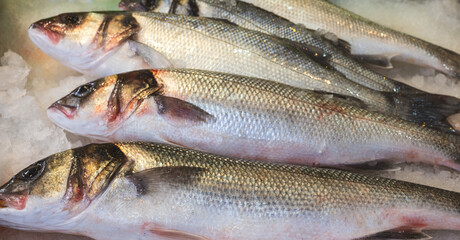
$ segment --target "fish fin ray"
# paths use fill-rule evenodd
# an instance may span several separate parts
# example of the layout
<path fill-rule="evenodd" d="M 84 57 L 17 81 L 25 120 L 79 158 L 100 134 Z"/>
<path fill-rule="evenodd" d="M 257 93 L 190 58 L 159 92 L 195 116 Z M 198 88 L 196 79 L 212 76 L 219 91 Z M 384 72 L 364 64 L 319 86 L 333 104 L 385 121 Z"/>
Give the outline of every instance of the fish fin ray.
<path fill-rule="evenodd" d="M 299 49 L 306 55 L 311 59 L 318 63 L 319 64 L 324 67 L 330 68 L 334 68 L 329 64 L 330 59 L 330 55 L 326 54 L 322 49 L 309 45 L 303 44 L 286 39 L 283 39 Z"/>
<path fill-rule="evenodd" d="M 369 107 L 366 103 L 361 100 L 357 98 L 345 95 L 338 94 L 336 93 L 332 93 L 324 91 L 316 90 L 307 90 L 316 93 L 314 94 L 322 95 L 322 97 L 328 99 L 332 99 L 336 101 L 342 102 L 346 104 L 351 105 L 349 104 L 362 108 L 369 108 Z M 297 96 L 301 96 L 305 93 L 309 93 L 305 91 L 301 91 L 297 93 Z"/>
<path fill-rule="evenodd" d="M 186 15 L 191 16 L 199 16 L 199 8 L 197 3 L 196 0 L 189 0 L 185 1 L 177 0 L 173 0 L 171 4 L 170 8 L 168 12 L 170 14 L 182 14 L 186 13 Z"/>
<path fill-rule="evenodd" d="M 393 161 L 385 159 L 377 159 L 379 160 L 367 161 L 362 163 L 352 164 L 342 165 L 342 169 L 346 170 L 350 170 L 356 172 L 366 172 L 383 171 L 387 172 L 400 171 L 402 167 L 395 165 L 398 164 Z"/>
<path fill-rule="evenodd" d="M 392 62 L 391 64 L 391 59 L 396 56 L 400 54 L 398 53 L 389 53 L 391 54 L 379 55 L 364 55 L 366 54 L 360 55 L 352 55 L 353 58 L 360 62 L 368 64 L 382 68 L 387 69 L 392 69 L 393 67 Z"/>
<path fill-rule="evenodd" d="M 161 228 L 151 228 L 153 229 L 148 229 L 149 232 L 155 235 L 158 237 L 165 239 L 178 240 L 208 240 L 210 239 L 203 236 L 178 230 Z"/>
<path fill-rule="evenodd" d="M 145 62 L 147 62 L 150 66 L 150 67 L 158 69 L 159 68 L 174 68 L 174 66 L 169 59 L 159 52 L 145 44 L 132 40 L 128 40 L 128 43 L 132 51 L 136 53 L 139 56 L 143 58 Z"/>
<path fill-rule="evenodd" d="M 452 133 L 456 133 L 455 129 L 449 122 L 449 117 L 460 112 L 460 99 L 449 96 L 425 93 L 414 93 L 412 94 L 408 93 L 404 94 L 386 93 L 382 93 L 394 103 L 395 107 L 393 111 L 393 115 L 402 117 L 402 119 L 436 129 L 443 132 Z"/>
<path fill-rule="evenodd" d="M 348 54 L 351 54 L 351 44 L 345 40 L 338 38 L 338 36 L 333 33 L 323 29 L 320 29 L 315 31 L 315 33 L 322 38 L 322 39 L 327 40 L 333 44 L 341 49 L 345 50 Z"/>
<path fill-rule="evenodd" d="M 126 175 L 126 178 L 129 180 L 135 185 L 138 195 L 141 196 L 153 191 L 167 191 L 171 189 L 171 187 L 177 187 L 180 185 L 184 185 L 191 184 L 196 181 L 200 180 L 200 173 L 206 169 L 200 167 L 178 166 L 168 166 L 166 167 L 157 167 Z"/>
<path fill-rule="evenodd" d="M 195 105 L 177 98 L 170 97 L 159 95 L 153 97 L 157 104 L 158 108 L 158 113 L 165 118 L 166 118 L 167 122 L 173 125 L 182 127 L 187 126 L 191 126 L 199 124 L 208 123 L 215 121 L 216 119 L 214 116 L 202 109 Z"/>
<path fill-rule="evenodd" d="M 226 24 L 234 26 L 240 26 L 238 25 L 237 24 L 226 19 L 216 18 L 208 18 L 211 19 L 214 21 L 220 22 Z"/>
<path fill-rule="evenodd" d="M 362 238 L 367 240 L 388 239 L 395 239 L 393 240 L 401 239 L 405 239 L 424 240 L 433 238 L 420 230 L 416 229 L 394 229 L 388 231 L 380 232 L 364 238 Z"/>

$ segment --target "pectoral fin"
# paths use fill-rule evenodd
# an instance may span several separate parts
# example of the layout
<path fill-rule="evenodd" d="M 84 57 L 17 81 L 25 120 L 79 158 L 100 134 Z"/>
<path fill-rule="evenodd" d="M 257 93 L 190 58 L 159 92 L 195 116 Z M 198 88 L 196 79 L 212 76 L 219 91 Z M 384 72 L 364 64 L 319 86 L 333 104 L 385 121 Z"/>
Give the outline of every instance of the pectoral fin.
<path fill-rule="evenodd" d="M 144 59 L 144 61 L 148 63 L 149 64 L 151 68 L 157 68 L 155 69 L 164 68 L 172 68 L 174 67 L 170 60 L 166 58 L 163 54 L 150 47 L 149 46 L 139 42 L 132 40 L 128 40 L 129 45 L 131 49 L 131 50 Z"/>
<path fill-rule="evenodd" d="M 163 239 L 180 240 L 209 240 L 209 239 L 203 236 L 198 235 L 182 231 L 172 229 L 157 228 L 153 228 L 148 230 L 153 234 L 156 235 L 155 240 L 159 237 Z"/>
<path fill-rule="evenodd" d="M 195 125 L 212 122 L 216 118 L 204 110 L 192 104 L 187 102 L 180 99 L 164 96 L 159 95 L 154 97 L 158 107 L 158 112 L 161 116 L 165 118 L 167 122 L 175 126 L 183 127 Z"/>
<path fill-rule="evenodd" d="M 126 175 L 126 178 L 133 183 L 136 188 L 138 195 L 141 196 L 153 192 L 164 191 L 168 191 L 173 188 L 187 185 L 188 184 L 192 184 L 200 179 L 200 173 L 204 171 L 204 168 L 183 166 L 171 166 L 167 167 L 157 167 L 149 169 L 135 173 Z"/>

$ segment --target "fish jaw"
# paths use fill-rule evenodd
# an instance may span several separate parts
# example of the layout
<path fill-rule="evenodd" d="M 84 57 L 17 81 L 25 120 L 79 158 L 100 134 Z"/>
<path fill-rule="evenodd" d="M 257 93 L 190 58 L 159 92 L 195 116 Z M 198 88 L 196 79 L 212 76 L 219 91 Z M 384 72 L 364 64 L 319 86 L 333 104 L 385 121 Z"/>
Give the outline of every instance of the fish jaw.
<path fill-rule="evenodd" d="M 18 210 L 22 210 L 25 208 L 27 200 L 28 195 L 25 191 L 24 194 L 5 195 L 0 195 L 0 209 L 3 208 L 10 208 Z"/>
<path fill-rule="evenodd" d="M 60 127 L 70 132 L 80 135 L 85 136 L 89 136 L 95 138 L 99 140 L 108 141 L 112 131 L 109 128 L 104 122 L 104 120 L 96 118 L 91 118 L 86 120 L 78 114 L 77 110 L 61 105 L 57 103 L 53 103 L 47 110 L 47 115 L 50 120 Z"/>
<path fill-rule="evenodd" d="M 36 24 L 32 24 L 28 31 L 29 36 L 33 43 L 39 47 L 44 52 L 64 65 L 83 73 L 87 73 L 92 71 L 108 56 L 111 51 L 106 53 L 100 50 L 93 50 L 89 45 L 81 45 L 79 46 L 73 42 L 68 40 L 61 35 L 50 30 L 40 27 Z"/>
<path fill-rule="evenodd" d="M 35 44 L 44 52 L 64 65 L 85 74 L 95 77 L 99 77 L 113 74 L 115 70 L 114 61 L 108 62 L 108 60 L 124 46 L 127 40 L 137 32 L 139 28 L 135 19 L 129 14 L 105 13 L 94 13 L 66 13 L 33 23 L 29 28 L 28 33 L 31 40 Z M 123 54 L 127 67 L 122 64 L 116 64 L 123 67 L 114 73 L 138 69 L 142 66 L 145 67 L 145 63 L 137 58 L 134 63 L 130 63 L 132 59 L 127 60 L 126 57 L 133 58 L 134 54 L 124 51 Z M 79 21 L 75 23 L 67 23 L 68 19 L 72 19 L 74 18 Z M 120 55 L 115 59 L 120 61 Z"/>

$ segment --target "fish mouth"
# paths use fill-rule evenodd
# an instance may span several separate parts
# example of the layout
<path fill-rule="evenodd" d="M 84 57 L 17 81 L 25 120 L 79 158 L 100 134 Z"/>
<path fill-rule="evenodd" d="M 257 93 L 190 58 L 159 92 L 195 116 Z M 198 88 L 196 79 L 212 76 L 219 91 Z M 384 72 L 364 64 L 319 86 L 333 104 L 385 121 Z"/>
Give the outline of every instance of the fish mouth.
<path fill-rule="evenodd" d="M 5 199 L 0 196 L 0 209 L 2 208 L 6 208 L 9 207 L 5 204 L 7 203 L 6 199 Z"/>
<path fill-rule="evenodd" d="M 72 106 L 64 105 L 63 105 L 58 102 L 54 102 L 48 109 L 48 111 L 52 111 L 55 110 L 60 112 L 66 117 L 69 119 L 73 119 L 75 117 L 76 111 L 77 108 Z"/>
<path fill-rule="evenodd" d="M 58 44 L 63 37 L 64 36 L 60 33 L 52 30 L 46 27 L 50 23 L 37 22 L 32 24 L 31 25 L 29 28 L 45 34 L 47 38 L 51 41 L 51 43 L 55 45 Z"/>

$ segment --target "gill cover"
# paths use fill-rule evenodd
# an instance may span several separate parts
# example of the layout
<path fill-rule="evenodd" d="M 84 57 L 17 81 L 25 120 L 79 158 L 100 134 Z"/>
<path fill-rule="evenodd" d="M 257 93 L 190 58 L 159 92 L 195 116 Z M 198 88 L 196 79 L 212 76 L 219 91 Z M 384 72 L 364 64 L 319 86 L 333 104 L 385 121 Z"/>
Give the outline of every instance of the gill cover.
<path fill-rule="evenodd" d="M 75 212 L 80 212 L 85 209 L 95 198 L 105 191 L 105 190 L 118 173 L 122 165 L 127 162 L 127 159 L 123 152 L 116 146 L 110 143 L 111 144 L 93 144 L 78 148 L 73 150 L 73 161 L 70 168 L 69 176 L 67 182 L 67 188 L 63 198 L 69 211 Z"/>

